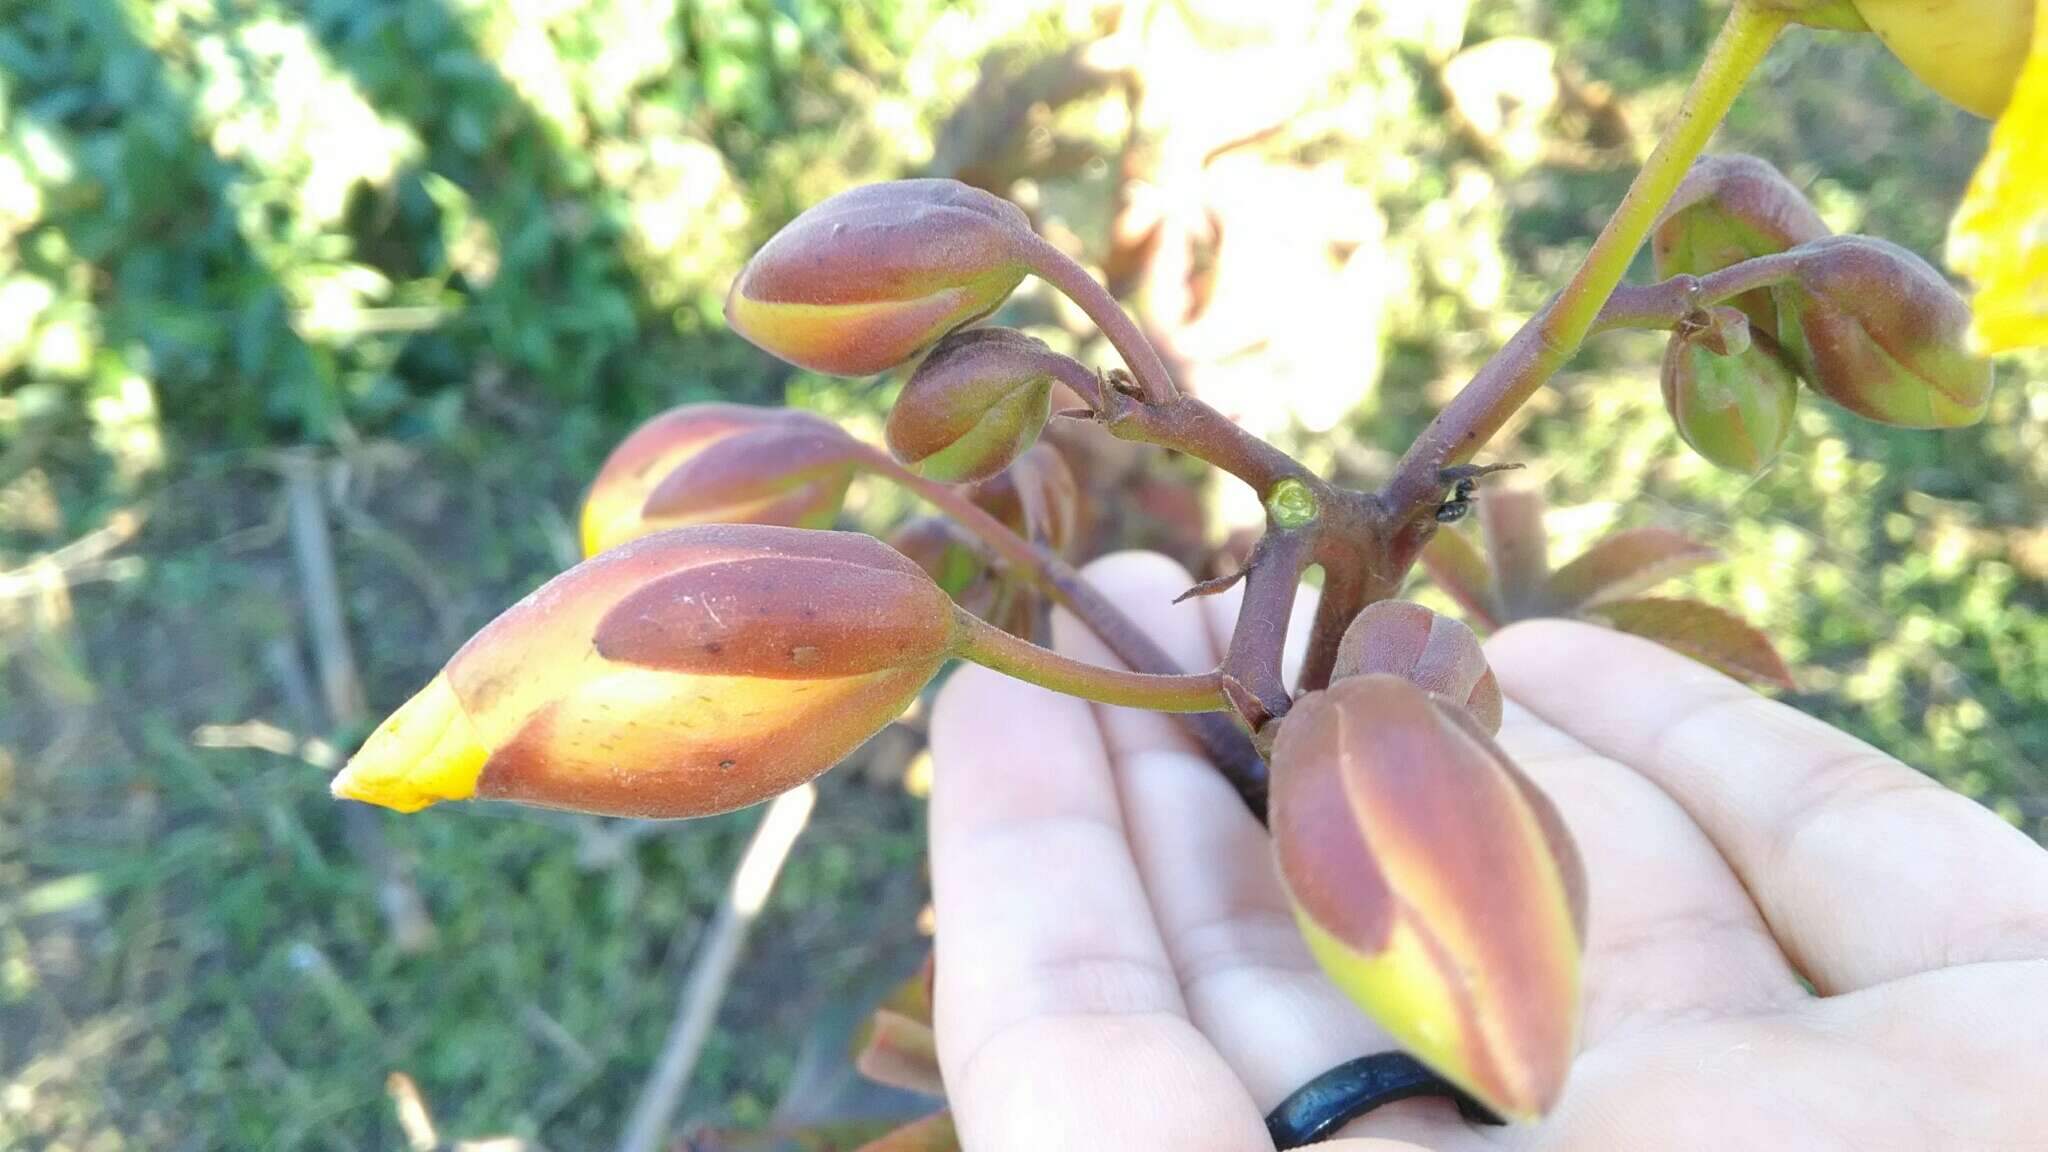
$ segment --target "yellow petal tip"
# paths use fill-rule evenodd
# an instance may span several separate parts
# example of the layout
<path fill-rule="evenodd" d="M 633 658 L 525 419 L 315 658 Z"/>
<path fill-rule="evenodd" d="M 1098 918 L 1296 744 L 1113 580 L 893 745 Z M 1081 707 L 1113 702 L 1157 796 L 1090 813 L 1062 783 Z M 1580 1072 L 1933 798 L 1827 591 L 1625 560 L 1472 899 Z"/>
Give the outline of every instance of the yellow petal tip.
<path fill-rule="evenodd" d="M 355 800 L 412 813 L 443 800 L 471 798 L 475 793 L 477 782 L 489 755 L 445 675 L 439 675 L 380 726 L 332 782 L 329 789 L 336 798 Z"/>

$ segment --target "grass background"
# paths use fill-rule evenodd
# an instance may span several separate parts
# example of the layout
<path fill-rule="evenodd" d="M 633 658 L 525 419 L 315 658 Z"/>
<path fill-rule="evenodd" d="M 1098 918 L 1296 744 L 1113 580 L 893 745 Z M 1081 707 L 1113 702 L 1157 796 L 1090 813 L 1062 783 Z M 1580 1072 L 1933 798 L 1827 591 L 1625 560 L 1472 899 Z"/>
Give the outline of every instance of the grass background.
<path fill-rule="evenodd" d="M 384 1075 L 407 1071 L 451 1138 L 510 1133 L 563 1149 L 608 1144 L 657 1050 L 679 979 L 754 815 L 654 827 L 472 805 L 381 825 L 436 928 L 431 947 L 398 948 L 316 761 L 358 739 L 295 699 L 309 656 L 277 465 L 280 450 L 309 446 L 323 463 L 346 611 L 373 714 L 395 706 L 485 619 L 570 561 L 579 490 L 613 442 L 652 411 L 696 398 L 803 403 L 872 433 L 892 387 L 791 374 L 724 332 L 718 304 L 739 261 L 799 209 L 856 182 L 927 171 L 990 87 L 1121 28 L 1194 28 L 1185 43 L 1148 31 L 1145 114 L 1133 131 L 1117 84 L 1026 116 L 1002 162 L 1048 232 L 1102 260 L 1117 172 L 1272 93 L 1249 89 L 1214 107 L 1173 77 L 1259 36 L 1225 5 L 789 0 L 0 0 L 0 1145 L 30 1149 L 396 1147 Z M 1802 684 L 1791 702 L 1887 747 L 2040 836 L 2048 831 L 2047 451 L 2041 359 L 2005 362 L 1989 419 L 1940 435 L 1879 429 L 1808 399 L 1786 458 L 1755 482 L 1713 472 L 1678 445 L 1656 395 L 1657 341 L 1619 337 L 1593 348 L 1497 449 L 1529 464 L 1552 497 L 1561 552 L 1614 524 L 1673 523 L 1721 546 L 1731 560 L 1687 580 L 1690 592 L 1743 611 L 1778 637 Z M 1277 7 L 1268 22 L 1323 30 L 1284 43 L 1315 57 L 1281 134 L 1246 146 L 1264 165 L 1331 174 L 1372 209 L 1388 292 L 1370 326 L 1372 372 L 1345 382 L 1345 416 L 1315 433 L 1281 412 L 1274 435 L 1321 465 L 1369 476 L 1568 270 L 1631 174 L 1598 114 L 1565 102 L 1498 148 L 1463 127 L 1440 65 L 1449 48 L 1527 37 L 1644 142 L 1673 103 L 1721 11 L 1677 0 L 1479 0 L 1449 34 L 1423 26 L 1461 6 L 1353 0 Z M 790 864 L 684 1105 L 691 1117 L 744 1125 L 767 1119 L 828 1018 L 916 957 L 922 891 L 920 806 L 900 784 L 909 736 L 826 778 L 820 812 Z M 1935 259 L 1986 128 L 1923 91 L 1871 40 L 1801 33 L 1776 50 L 1718 144 L 1770 157 L 1810 192 L 1833 226 L 1885 235 Z M 1146 466 L 1153 499 L 1212 492 L 1171 464 Z M 902 502 L 861 489 L 848 526 L 884 528 Z M 1218 502 L 1182 502 L 1212 544 L 1228 525 Z M 1104 516 L 1096 544 L 1158 539 Z M 1058 327 L 1059 310 L 1027 291 L 1017 314 Z M 1198 561 L 1195 533 L 1166 540 Z"/>

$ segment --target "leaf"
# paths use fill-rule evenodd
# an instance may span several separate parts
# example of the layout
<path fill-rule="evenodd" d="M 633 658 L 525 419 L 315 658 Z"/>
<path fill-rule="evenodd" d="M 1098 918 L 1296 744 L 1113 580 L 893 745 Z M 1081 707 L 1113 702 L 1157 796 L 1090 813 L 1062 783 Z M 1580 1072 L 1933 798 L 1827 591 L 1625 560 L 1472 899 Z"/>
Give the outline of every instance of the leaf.
<path fill-rule="evenodd" d="M 1478 513 L 1486 541 L 1486 552 L 1498 598 L 1506 610 L 1506 618 L 1518 620 L 1543 614 L 1542 599 L 1549 575 L 1548 545 L 1544 522 L 1545 504 L 1541 493 L 1532 488 L 1487 488 L 1478 495 Z"/>
<path fill-rule="evenodd" d="M 863 1076 L 880 1084 L 942 1098 L 944 1091 L 936 1050 L 935 1036 L 929 1024 L 920 1022 L 887 1007 L 877 1009 L 871 1017 L 854 1060 L 856 1070 Z"/>
<path fill-rule="evenodd" d="M 1643 637 L 1743 681 L 1776 685 L 1789 690 L 1796 688 L 1791 672 L 1767 636 L 1736 616 L 1717 607 L 1696 600 L 1646 597 L 1606 604 L 1593 610 L 1614 629 Z"/>
<path fill-rule="evenodd" d="M 1500 627 L 1503 615 L 1493 588 L 1491 572 L 1483 555 L 1465 536 L 1448 528 L 1440 528 L 1432 535 L 1421 556 L 1421 561 L 1430 576 L 1443 591 L 1467 613 L 1476 631 L 1491 631 Z"/>
<path fill-rule="evenodd" d="M 1594 604 L 1630 596 L 1681 573 L 1720 559 L 1720 551 L 1667 528 L 1647 527 L 1619 532 L 1602 538 L 1577 557 L 1557 570 L 1547 581 L 1545 603 L 1555 612 L 1569 615 Z"/>
<path fill-rule="evenodd" d="M 878 1005 L 856 1041 L 855 1069 L 869 1079 L 885 1085 L 943 1098 L 944 1094 L 932 1024 L 933 957 L 928 954 L 918 972 L 900 984 Z"/>

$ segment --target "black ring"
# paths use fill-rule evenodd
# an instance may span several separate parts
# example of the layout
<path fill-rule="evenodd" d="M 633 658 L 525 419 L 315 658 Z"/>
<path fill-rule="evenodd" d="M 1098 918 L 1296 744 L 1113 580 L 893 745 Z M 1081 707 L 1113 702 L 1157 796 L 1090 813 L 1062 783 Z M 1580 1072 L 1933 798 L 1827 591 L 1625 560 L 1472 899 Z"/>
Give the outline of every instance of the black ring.
<path fill-rule="evenodd" d="M 1283 1100 L 1266 1118 L 1266 1127 L 1275 1147 L 1283 1152 L 1327 1139 L 1352 1120 L 1388 1103 L 1417 1096 L 1443 1096 L 1451 1099 L 1467 1122 L 1497 1126 L 1505 1122 L 1404 1052 L 1391 1051 L 1358 1058 L 1339 1065 L 1314 1078 Z"/>

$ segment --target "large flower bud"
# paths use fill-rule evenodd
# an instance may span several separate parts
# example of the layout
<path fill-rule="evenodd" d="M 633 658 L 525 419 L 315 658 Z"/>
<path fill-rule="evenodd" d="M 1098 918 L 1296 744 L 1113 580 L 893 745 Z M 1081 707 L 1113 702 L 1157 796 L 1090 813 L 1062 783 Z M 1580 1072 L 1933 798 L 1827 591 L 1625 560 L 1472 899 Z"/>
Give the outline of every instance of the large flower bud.
<path fill-rule="evenodd" d="M 1760 472 L 1776 457 L 1791 430 L 1797 397 L 1797 378 L 1775 353 L 1759 342 L 1732 354 L 1719 354 L 1696 339 L 1674 333 L 1667 346 L 1661 376 L 1663 399 L 1681 437 L 1700 455 L 1720 468 L 1752 475 Z"/>
<path fill-rule="evenodd" d="M 493 798 L 605 814 L 645 817 L 700 816 L 743 807 L 805 782 L 845 756 L 899 714 L 946 659 L 954 632 L 951 602 L 919 567 L 870 536 L 756 525 L 701 525 L 659 533 L 609 551 L 565 572 L 501 615 L 469 641 L 430 684 L 380 726 L 332 784 L 335 794 L 410 812 L 444 799 Z"/>
<path fill-rule="evenodd" d="M 921 474 L 944 483 L 970 483 L 997 475 L 1035 442 L 1049 417 L 1055 355 L 1041 341 L 1009 328 L 978 328 L 950 333 L 921 361 L 901 392 L 887 419 L 885 438 L 892 454 Z"/>
<path fill-rule="evenodd" d="M 1660 218 L 1651 237 L 1653 265 L 1659 279 L 1685 274 L 1701 276 L 1753 258 L 1773 254 L 1830 235 L 1827 227 L 1803 193 L 1769 163 L 1752 156 L 1733 154 L 1704 157 L 1692 166 Z M 1734 301 L 1758 333 L 1776 338 L 1777 315 L 1770 289 L 1764 288 L 1739 295 Z"/>
<path fill-rule="evenodd" d="M 1888 241 L 1862 236 L 1842 236 L 1800 246 L 1795 281 L 1778 287 L 1780 342 L 1809 384 L 1835 402 L 1867 418 L 1898 427 L 1961 427 L 1982 419 L 1990 400 L 1991 366 L 1968 350 L 1969 307 L 1941 275 L 1918 256 Z"/>
<path fill-rule="evenodd" d="M 871 185 L 841 193 L 805 211 L 774 236 L 743 269 L 727 297 L 726 316 L 733 329 L 765 351 L 800 367 L 838 376 L 869 376 L 902 364 L 952 330 L 992 312 L 1017 286 L 1025 271 L 1017 256 L 1019 235 L 1029 231 L 1029 222 L 1015 204 L 949 179 L 915 179 Z"/>
<path fill-rule="evenodd" d="M 1554 807 L 1462 710 L 1444 707 L 1404 678 L 1370 674 L 1348 677 L 1303 698 L 1283 720 L 1272 757 L 1271 830 L 1278 862 L 1309 948 L 1329 977 L 1416 1057 L 1499 1115 L 1528 1122 L 1556 1104 L 1572 1060 L 1579 1013 L 1579 968 L 1585 932 L 1585 882 L 1579 856 Z"/>
<path fill-rule="evenodd" d="M 1850 0 L 1865 23 L 1915 76 L 1952 102 L 1986 119 L 1997 117 L 2009 100 L 2026 57 L 2036 10 L 2036 0 Z"/>
<path fill-rule="evenodd" d="M 837 428 L 816 416 L 795 410 L 703 402 L 673 408 L 645 422 L 616 447 L 598 472 L 581 514 L 581 534 L 585 556 L 592 556 L 642 535 L 691 523 L 760 523 L 812 528 L 829 526 L 839 510 L 852 475 Z M 733 464 L 744 462 L 753 475 L 741 485 L 684 479 L 684 499 L 666 499 L 667 514 L 649 515 L 648 498 L 685 464 L 727 439 L 739 442 L 716 455 Z M 714 470 L 730 478 L 735 469 L 722 466 Z"/>
<path fill-rule="evenodd" d="M 1354 618 L 1341 639 L 1331 674 L 1333 680 L 1363 674 L 1388 674 L 1411 681 L 1445 703 L 1463 708 L 1490 733 L 1500 730 L 1504 699 L 1477 638 L 1468 626 L 1413 602 L 1389 600 L 1371 603 Z"/>

